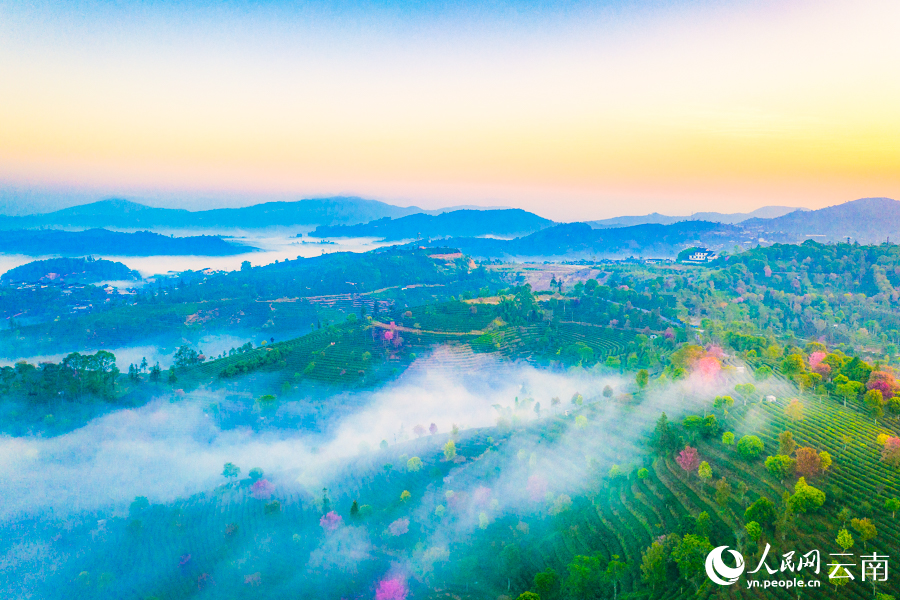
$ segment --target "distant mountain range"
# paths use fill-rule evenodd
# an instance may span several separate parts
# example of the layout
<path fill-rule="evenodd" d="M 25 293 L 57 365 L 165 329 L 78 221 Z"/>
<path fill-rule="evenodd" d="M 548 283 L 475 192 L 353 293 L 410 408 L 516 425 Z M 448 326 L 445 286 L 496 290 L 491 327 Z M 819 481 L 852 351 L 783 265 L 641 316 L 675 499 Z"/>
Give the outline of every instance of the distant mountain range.
<path fill-rule="evenodd" d="M 23 216 L 0 216 L 0 229 L 31 229 L 44 227 L 137 229 L 168 228 L 246 229 L 279 226 L 350 225 L 386 218 L 398 218 L 417 213 L 438 214 L 463 207 L 453 207 L 428 212 L 418 207 L 399 207 L 378 201 L 352 197 L 334 197 L 284 202 L 270 202 L 239 208 L 225 208 L 196 211 L 181 209 L 157 208 L 122 199 L 109 199 L 63 209 L 48 213 Z"/>
<path fill-rule="evenodd" d="M 57 258 L 34 261 L 9 270 L 0 277 L 0 283 L 54 281 L 64 281 L 70 283 L 93 283 L 101 281 L 112 281 L 141 280 L 139 272 L 130 269 L 122 263 L 99 259 L 83 258 Z"/>
<path fill-rule="evenodd" d="M 227 256 L 256 251 L 254 247 L 228 242 L 217 236 L 172 237 L 147 231 L 129 233 L 109 231 L 104 229 L 90 229 L 85 231 L 29 230 L 0 231 L 0 248 L 4 253 L 37 256 L 57 255 L 68 256 L 104 255 L 111 256 L 197 255 L 202 256 Z"/>
<path fill-rule="evenodd" d="M 779 217 L 797 211 L 807 211 L 808 209 L 802 208 L 778 206 L 766 206 L 747 213 L 734 213 L 702 212 L 694 213 L 689 216 L 669 216 L 654 212 L 650 214 L 641 216 L 622 216 L 601 220 L 589 221 L 588 224 L 596 228 L 610 228 L 649 224 L 671 224 L 683 221 L 706 221 L 718 223 L 733 224 L 741 223 L 751 218 L 769 219 Z"/>
<path fill-rule="evenodd" d="M 515 237 L 532 233 L 553 225 L 552 221 L 520 209 L 503 209 L 501 210 L 458 210 L 437 215 L 416 214 L 394 219 L 388 217 L 363 224 L 347 226 L 319 226 L 310 234 L 317 237 L 377 237 L 387 240 L 398 240 L 420 238 L 435 238 L 448 236 L 471 237 L 491 235 L 501 237 Z"/>

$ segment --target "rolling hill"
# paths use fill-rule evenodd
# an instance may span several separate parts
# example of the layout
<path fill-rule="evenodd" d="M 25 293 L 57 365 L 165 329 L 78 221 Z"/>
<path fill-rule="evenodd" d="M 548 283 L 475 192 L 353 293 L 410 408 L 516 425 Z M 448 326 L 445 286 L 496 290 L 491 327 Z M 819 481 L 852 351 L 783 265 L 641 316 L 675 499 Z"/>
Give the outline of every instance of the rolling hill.
<path fill-rule="evenodd" d="M 507 258 L 555 258 L 564 257 L 571 259 L 594 257 L 603 258 L 617 258 L 635 256 L 674 257 L 681 249 L 693 245 L 717 248 L 750 241 L 741 227 L 702 221 L 684 221 L 670 225 L 648 224 L 610 229 L 595 229 L 585 223 L 560 224 L 513 240 L 474 238 L 454 238 L 443 241 L 442 245 L 454 246 L 467 254 L 478 257 Z"/>
<path fill-rule="evenodd" d="M 318 237 L 378 237 L 388 240 L 446 237 L 474 237 L 488 235 L 515 237 L 529 234 L 551 226 L 554 222 L 518 208 L 504 210 L 459 210 L 436 215 L 416 214 L 394 219 L 388 217 L 363 224 L 348 226 L 320 226 L 311 234 Z"/>
<path fill-rule="evenodd" d="M 212 256 L 226 256 L 255 251 L 254 247 L 227 242 L 218 236 L 204 236 L 172 237 L 146 231 L 127 233 L 111 231 L 104 229 L 91 229 L 84 231 L 51 230 L 14 230 L 0 231 L 0 246 L 4 253 L 38 256 L 56 255 L 65 256 L 82 256 L 95 254 L 117 256 L 189 255 Z"/>
<path fill-rule="evenodd" d="M 900 234 L 900 202 L 889 198 L 864 198 L 812 211 L 797 212 L 771 219 L 750 219 L 740 224 L 751 230 L 780 233 L 802 239 L 809 238 L 819 241 L 839 241 L 848 238 L 863 244 L 885 242 L 892 234 L 896 242 Z"/>

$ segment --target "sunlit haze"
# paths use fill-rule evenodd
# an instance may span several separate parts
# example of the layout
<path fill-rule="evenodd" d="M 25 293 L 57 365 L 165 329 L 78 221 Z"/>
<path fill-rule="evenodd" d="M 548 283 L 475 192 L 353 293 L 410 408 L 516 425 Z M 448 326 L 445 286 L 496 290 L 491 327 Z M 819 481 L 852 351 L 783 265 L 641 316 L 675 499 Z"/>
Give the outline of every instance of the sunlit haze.
<path fill-rule="evenodd" d="M 900 47 L 895 39 L 900 7 L 895 1 L 854 2 L 738 1 L 459 3 L 449 6 L 434 2 L 260 3 L 237 1 L 226 3 L 124 2 L 34 3 L 0 2 L 0 185 L 15 190 L 41 189 L 80 194 L 76 203 L 111 195 L 157 198 L 156 204 L 194 208 L 347 193 L 425 209 L 455 204 L 514 205 L 560 221 L 657 211 L 677 215 L 702 210 L 737 212 L 774 204 L 816 208 L 867 196 L 900 197 Z"/>

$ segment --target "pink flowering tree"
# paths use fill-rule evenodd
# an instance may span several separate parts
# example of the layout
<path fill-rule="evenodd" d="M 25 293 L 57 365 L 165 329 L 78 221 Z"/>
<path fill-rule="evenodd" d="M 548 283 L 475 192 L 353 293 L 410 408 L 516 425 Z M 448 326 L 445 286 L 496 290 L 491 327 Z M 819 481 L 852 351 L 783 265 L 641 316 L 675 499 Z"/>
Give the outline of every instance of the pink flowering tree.
<path fill-rule="evenodd" d="M 721 364 L 718 358 L 710 355 L 702 358 L 697 362 L 696 368 L 703 378 L 707 380 L 712 380 L 718 375 L 721 370 Z"/>
<path fill-rule="evenodd" d="M 810 368 L 815 371 L 816 367 L 820 364 L 825 357 L 826 353 L 822 351 L 817 351 L 810 354 L 809 360 Z"/>
<path fill-rule="evenodd" d="M 404 582 L 399 579 L 387 579 L 381 581 L 378 586 L 376 593 L 376 600 L 406 600 L 408 592 L 408 590 Z"/>
<path fill-rule="evenodd" d="M 700 464 L 700 459 L 696 448 L 687 445 L 679 454 L 676 458 L 676 461 L 682 469 L 686 471 L 689 474 L 695 472 L 698 468 Z"/>
<path fill-rule="evenodd" d="M 664 335 L 665 339 L 670 340 L 675 338 L 675 333 L 673 327 L 669 327 L 664 331 Z"/>
<path fill-rule="evenodd" d="M 331 511 L 320 518 L 320 526 L 327 532 L 334 532 L 341 526 L 343 521 L 342 517 L 333 511 Z"/>
<path fill-rule="evenodd" d="M 897 467 L 900 463 L 900 438 L 896 437 L 889 437 L 883 447 L 881 457 L 882 461 L 892 466 Z"/>
<path fill-rule="evenodd" d="M 268 500 L 274 492 L 274 485 L 266 479 L 258 479 L 251 487 L 251 494 L 255 499 L 262 500 Z"/>
<path fill-rule="evenodd" d="M 438 431 L 438 427 L 435 423 L 431 423 L 429 427 L 429 432 L 431 435 L 435 435 Z"/>
<path fill-rule="evenodd" d="M 392 537 L 399 536 L 408 533 L 409 527 L 409 522 L 410 522 L 408 518 L 401 518 L 389 524 L 388 531 Z"/>
<path fill-rule="evenodd" d="M 866 386 L 869 391 L 875 389 L 880 390 L 885 401 L 894 396 L 897 385 L 892 373 L 885 371 L 873 371 L 870 375 Z"/>

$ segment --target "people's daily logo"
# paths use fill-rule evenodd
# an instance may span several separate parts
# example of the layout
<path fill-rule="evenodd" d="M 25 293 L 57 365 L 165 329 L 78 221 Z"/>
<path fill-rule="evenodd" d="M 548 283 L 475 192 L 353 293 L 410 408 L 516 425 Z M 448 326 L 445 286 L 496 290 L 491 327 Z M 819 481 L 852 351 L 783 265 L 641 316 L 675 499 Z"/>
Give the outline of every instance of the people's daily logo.
<path fill-rule="evenodd" d="M 708 577 L 716 584 L 724 586 L 731 585 L 737 582 L 740 575 L 744 572 L 745 564 L 743 556 L 738 552 L 734 550 L 730 550 L 728 546 L 719 546 L 710 552 L 707 556 L 705 566 Z M 726 565 L 723 559 L 724 550 L 728 550 L 736 562 L 736 567 L 730 567 Z"/>

